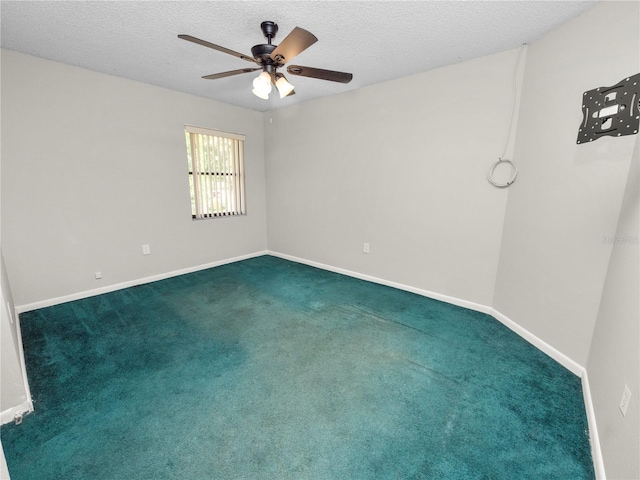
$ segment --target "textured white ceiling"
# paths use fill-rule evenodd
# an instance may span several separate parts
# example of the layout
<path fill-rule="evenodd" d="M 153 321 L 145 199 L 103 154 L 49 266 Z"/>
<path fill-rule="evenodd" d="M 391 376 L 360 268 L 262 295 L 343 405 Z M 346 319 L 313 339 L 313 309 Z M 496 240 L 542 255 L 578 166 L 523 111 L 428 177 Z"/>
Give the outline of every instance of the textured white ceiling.
<path fill-rule="evenodd" d="M 1 47 L 8 49 L 204 97 L 260 111 L 265 111 L 378 83 L 531 43 L 544 34 L 594 6 L 597 1 L 520 1 L 113 1 L 1 1 Z M 251 82 L 258 72 L 214 80 L 200 79 L 203 75 L 252 66 L 247 61 L 176 38 L 178 34 L 188 34 L 249 55 L 252 45 L 266 42 L 260 29 L 260 22 L 273 20 L 280 26 L 274 44 L 278 44 L 296 25 L 318 36 L 319 40 L 290 63 L 353 73 L 354 79 L 348 85 L 288 75 L 297 95 L 282 99 L 273 94 L 266 102 L 251 94 Z"/>

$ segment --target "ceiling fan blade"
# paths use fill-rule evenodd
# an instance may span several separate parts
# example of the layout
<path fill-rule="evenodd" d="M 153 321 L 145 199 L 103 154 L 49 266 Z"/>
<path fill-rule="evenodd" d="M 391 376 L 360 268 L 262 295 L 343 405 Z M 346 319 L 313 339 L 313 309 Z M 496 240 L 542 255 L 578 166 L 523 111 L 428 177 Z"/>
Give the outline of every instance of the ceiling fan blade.
<path fill-rule="evenodd" d="M 208 75 L 201 77 L 204 79 L 217 79 L 226 77 L 246 73 L 248 73 L 262 69 L 258 67 L 256 68 L 248 68 L 240 69 L 229 71 Z"/>
<path fill-rule="evenodd" d="M 335 71 L 301 66 L 293 65 L 287 68 L 288 73 L 295 75 L 342 83 L 349 83 L 354 76 L 350 73 L 341 72 Z"/>
<path fill-rule="evenodd" d="M 280 64 L 283 64 L 291 60 L 300 53 L 319 40 L 316 37 L 308 31 L 296 26 L 270 54 L 271 59 Z"/>
<path fill-rule="evenodd" d="M 254 63 L 259 63 L 256 59 L 252 57 L 235 51 L 209 42 L 204 40 L 199 39 L 189 35 L 182 34 L 178 35 L 178 39 L 179 38 L 222 52 Z"/>

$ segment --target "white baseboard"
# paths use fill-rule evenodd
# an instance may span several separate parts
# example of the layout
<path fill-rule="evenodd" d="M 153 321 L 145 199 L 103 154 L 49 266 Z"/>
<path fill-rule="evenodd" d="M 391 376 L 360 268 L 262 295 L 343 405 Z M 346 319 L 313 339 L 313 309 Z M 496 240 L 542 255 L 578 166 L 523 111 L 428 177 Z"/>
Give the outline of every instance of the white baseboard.
<path fill-rule="evenodd" d="M 15 319 L 18 347 L 18 351 L 20 366 L 21 373 L 25 391 L 26 398 L 25 403 L 28 409 L 27 412 L 31 412 L 34 410 L 32 397 L 27 374 L 22 335 L 21 328 L 21 324 L 19 316 L 16 310 Z"/>
<path fill-rule="evenodd" d="M 195 266 L 151 276 L 133 280 L 110 285 L 103 287 L 36 302 L 28 304 L 20 305 L 15 307 L 18 314 L 63 303 L 86 298 L 127 288 L 157 281 L 202 270 L 256 257 L 268 254 L 267 250 L 244 255 Z"/>
<path fill-rule="evenodd" d="M 596 478 L 598 480 L 605 480 L 606 476 L 604 466 L 604 462 L 600 445 L 595 414 L 590 389 L 586 368 L 582 375 L 582 387 L 589 430 L 592 455 Z"/>
<path fill-rule="evenodd" d="M 28 413 L 33 412 L 33 404 L 29 401 L 25 400 L 20 404 L 0 412 L 0 424 L 3 425 L 8 423 L 13 422 L 16 415 L 24 415 Z"/>
<path fill-rule="evenodd" d="M 367 281 L 399 289 L 444 302 L 484 313 L 490 313 L 491 307 L 461 299 L 414 287 L 407 285 L 360 273 L 297 257 L 272 251 L 267 251 L 268 254 L 274 256 L 298 263 L 304 264 L 326 270 Z"/>
<path fill-rule="evenodd" d="M 555 348 L 504 315 L 492 308 L 490 314 L 500 322 L 516 333 L 531 344 L 543 352 L 566 368 L 577 376 L 581 377 L 585 371 L 585 368 Z"/>

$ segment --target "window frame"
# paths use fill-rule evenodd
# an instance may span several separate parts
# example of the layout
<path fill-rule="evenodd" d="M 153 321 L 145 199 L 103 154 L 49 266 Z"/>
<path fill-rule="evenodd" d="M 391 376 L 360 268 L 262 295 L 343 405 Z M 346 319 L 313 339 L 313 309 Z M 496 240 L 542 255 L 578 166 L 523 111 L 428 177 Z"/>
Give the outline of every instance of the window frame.
<path fill-rule="evenodd" d="M 193 220 L 198 220 L 246 215 L 246 197 L 244 163 L 244 149 L 246 135 L 190 125 L 185 125 L 185 137 L 189 180 L 191 211 Z M 212 180 L 226 177 L 224 182 Z"/>

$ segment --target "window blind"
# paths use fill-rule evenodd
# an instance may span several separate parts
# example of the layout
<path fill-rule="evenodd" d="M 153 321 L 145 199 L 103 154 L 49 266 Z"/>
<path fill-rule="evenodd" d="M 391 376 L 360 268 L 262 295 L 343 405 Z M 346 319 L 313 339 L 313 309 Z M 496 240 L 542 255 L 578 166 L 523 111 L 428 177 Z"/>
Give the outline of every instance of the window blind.
<path fill-rule="evenodd" d="M 243 152 L 245 135 L 230 133 L 190 126 L 186 126 L 185 130 L 186 134 L 192 209 L 192 218 L 197 219 L 227 216 L 242 215 L 246 213 L 244 185 L 244 161 Z"/>

